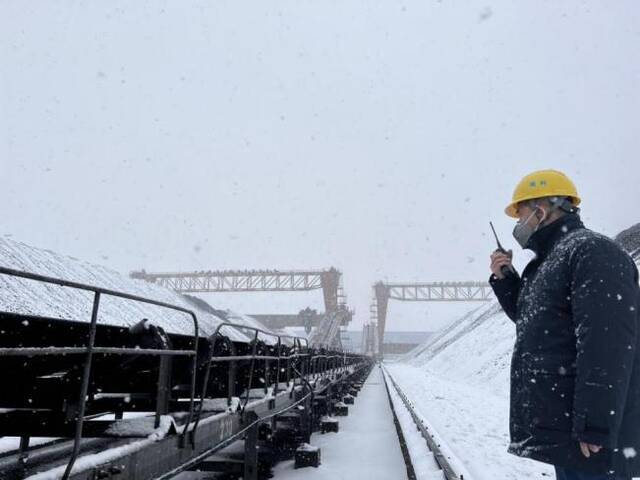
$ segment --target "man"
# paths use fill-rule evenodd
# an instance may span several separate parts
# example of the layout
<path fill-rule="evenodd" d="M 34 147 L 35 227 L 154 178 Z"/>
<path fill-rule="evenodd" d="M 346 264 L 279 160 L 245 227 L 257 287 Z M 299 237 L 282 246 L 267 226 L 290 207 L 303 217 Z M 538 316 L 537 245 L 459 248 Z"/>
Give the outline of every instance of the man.
<path fill-rule="evenodd" d="M 495 251 L 491 256 L 491 285 L 504 311 L 516 323 L 516 339 L 511 364 L 510 453 L 555 465 L 558 480 L 628 479 L 640 473 L 640 329 L 637 321 L 640 298 L 637 267 L 630 257 L 610 239 L 585 228 L 578 214 L 580 199 L 573 183 L 561 172 L 546 169 L 526 176 L 517 186 L 505 213 L 518 219 L 513 235 L 523 248 L 532 250 L 536 255 L 519 276 L 512 266 L 512 252 Z"/>

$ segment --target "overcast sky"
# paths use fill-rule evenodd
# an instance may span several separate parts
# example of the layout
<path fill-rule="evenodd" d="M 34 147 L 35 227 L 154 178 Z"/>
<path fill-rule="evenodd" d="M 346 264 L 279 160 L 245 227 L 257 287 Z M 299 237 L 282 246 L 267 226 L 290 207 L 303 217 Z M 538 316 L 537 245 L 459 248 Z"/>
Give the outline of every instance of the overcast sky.
<path fill-rule="evenodd" d="M 489 255 L 494 246 L 487 224 L 493 218 L 505 245 L 513 246 L 512 221 L 502 213 L 519 178 L 535 168 L 558 168 L 573 178 L 583 198 L 583 215 L 589 227 L 612 235 L 638 221 L 640 166 L 640 3 L 636 1 L 371 1 L 162 1 L 0 1 L 0 154 L 2 233 L 21 241 L 112 267 L 124 273 L 143 267 L 149 271 L 247 268 L 296 269 L 337 267 L 342 270 L 349 303 L 358 312 L 352 329 L 368 320 L 372 283 L 380 279 L 396 281 L 487 280 Z M 205 297 L 217 306 L 251 313 L 294 312 L 307 306 L 322 308 L 320 291 L 309 294 L 212 295 Z M 390 304 L 389 329 L 435 329 L 474 305 Z M 518 266 L 529 257 L 518 250 Z"/>

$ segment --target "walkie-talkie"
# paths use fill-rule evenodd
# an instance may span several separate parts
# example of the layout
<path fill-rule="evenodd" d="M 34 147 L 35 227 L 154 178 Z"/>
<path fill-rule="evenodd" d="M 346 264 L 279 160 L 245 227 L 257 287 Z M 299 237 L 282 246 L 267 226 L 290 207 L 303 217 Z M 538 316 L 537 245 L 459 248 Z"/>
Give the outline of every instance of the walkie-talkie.
<path fill-rule="evenodd" d="M 504 265 L 501 269 L 502 274 L 505 278 L 508 277 L 517 275 L 515 268 L 511 265 Z M 497 234 L 493 225 L 490 220 L 490 225 L 497 243 L 497 251 L 502 253 L 507 254 L 509 253 L 504 249 L 499 240 Z"/>

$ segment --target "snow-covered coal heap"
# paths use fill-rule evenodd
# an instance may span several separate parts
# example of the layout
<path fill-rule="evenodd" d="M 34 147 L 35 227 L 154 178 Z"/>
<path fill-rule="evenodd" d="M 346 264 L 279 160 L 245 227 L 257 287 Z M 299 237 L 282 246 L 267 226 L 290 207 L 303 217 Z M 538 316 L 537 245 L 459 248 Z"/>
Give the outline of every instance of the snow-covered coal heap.
<path fill-rule="evenodd" d="M 616 242 L 618 242 L 634 259 L 636 263 L 640 262 L 640 223 L 639 223 L 619 233 L 615 238 Z"/>
<path fill-rule="evenodd" d="M 0 236 L 0 265 L 12 269 L 25 271 L 127 293 L 182 307 L 194 311 L 198 318 L 201 336 L 213 335 L 215 329 L 226 319 L 203 301 L 194 297 L 187 297 L 167 288 L 131 278 L 103 266 L 93 264 L 47 250 L 37 248 Z M 92 293 L 4 275 L 0 275 L 0 311 L 86 322 L 90 320 L 93 297 Z M 154 306 L 103 295 L 100 305 L 99 323 L 130 327 L 145 317 L 171 334 L 190 334 L 194 331 L 191 317 L 185 314 Z M 255 319 L 233 314 L 233 323 L 267 329 Z M 249 338 L 239 330 L 224 327 L 222 332 L 233 340 L 244 341 Z"/>
<path fill-rule="evenodd" d="M 411 351 L 398 361 L 409 364 L 466 384 L 487 388 L 499 394 L 508 395 L 508 381 L 510 356 L 515 337 L 513 322 L 502 311 L 497 302 L 492 302 L 475 309 L 445 329 L 432 336 L 429 341 Z"/>

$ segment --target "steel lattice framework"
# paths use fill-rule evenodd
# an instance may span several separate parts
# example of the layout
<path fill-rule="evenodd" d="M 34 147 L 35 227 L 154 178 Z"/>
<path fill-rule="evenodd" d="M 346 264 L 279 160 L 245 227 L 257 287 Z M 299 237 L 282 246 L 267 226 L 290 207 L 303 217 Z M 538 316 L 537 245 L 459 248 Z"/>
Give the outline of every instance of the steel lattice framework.
<path fill-rule="evenodd" d="M 378 355 L 382 354 L 388 307 L 389 299 L 411 302 L 465 302 L 488 301 L 492 299 L 493 292 L 489 284 L 485 282 L 442 282 L 420 283 L 389 283 L 379 282 L 373 285 L 374 301 L 371 308 L 371 323 L 377 323 L 378 333 Z"/>
<path fill-rule="evenodd" d="M 386 284 L 389 292 L 389 298 L 402 301 L 483 301 L 492 299 L 493 292 L 489 284 L 485 282 L 435 282 L 433 283 L 411 284 Z"/>
<path fill-rule="evenodd" d="M 322 275 L 331 271 L 322 272 L 308 271 L 301 272 L 291 271 L 286 272 L 263 270 L 250 271 L 207 271 L 184 273 L 158 273 L 132 272 L 131 276 L 164 286 L 180 292 L 249 292 L 262 291 L 266 292 L 285 291 L 308 291 L 322 288 Z"/>
<path fill-rule="evenodd" d="M 322 317 L 320 328 L 325 322 L 329 325 L 335 323 L 335 313 L 341 314 L 337 317 L 344 326 L 351 321 L 353 313 L 346 305 L 346 299 L 342 290 L 341 283 L 342 273 L 333 267 L 325 270 L 280 271 L 276 270 L 230 270 L 183 272 L 149 273 L 144 270 L 130 273 L 131 278 L 139 279 L 169 288 L 181 293 L 261 292 L 297 292 L 322 289 L 326 313 Z M 340 340 L 338 334 L 332 328 L 330 332 L 336 337 L 331 340 L 323 340 L 333 345 Z M 300 322 L 294 316 L 290 316 L 293 326 Z"/>
<path fill-rule="evenodd" d="M 325 270 L 289 271 L 267 270 L 230 270 L 183 272 L 149 273 L 144 270 L 130 273 L 132 278 L 140 279 L 166 287 L 182 293 L 237 292 L 281 292 L 308 291 L 322 289 L 324 294 L 325 307 L 328 312 L 336 310 L 339 303 L 339 287 L 342 273 L 334 268 Z"/>

